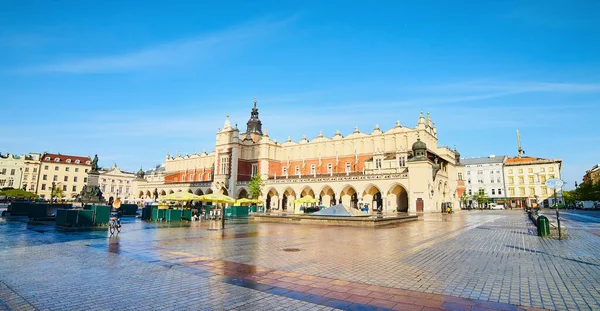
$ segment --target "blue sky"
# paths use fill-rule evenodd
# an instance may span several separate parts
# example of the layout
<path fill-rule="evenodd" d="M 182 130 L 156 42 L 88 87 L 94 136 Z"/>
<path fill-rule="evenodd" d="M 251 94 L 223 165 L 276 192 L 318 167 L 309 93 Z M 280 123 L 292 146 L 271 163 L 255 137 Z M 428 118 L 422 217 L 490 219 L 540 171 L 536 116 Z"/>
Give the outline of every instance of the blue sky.
<path fill-rule="evenodd" d="M 597 123 L 600 107 L 600 3 L 596 1 L 367 1 L 50 1 L 3 0 L 0 12 L 0 104 L 2 113 L 0 151 L 15 153 L 44 152 L 83 155 L 99 154 L 100 165 L 109 166 L 114 162 L 125 170 L 148 168 L 163 161 L 166 153 L 210 151 L 227 114 L 241 129 L 248 119 L 254 96 L 258 99 L 260 117 L 272 138 L 298 140 L 305 134 L 310 140 L 320 132 L 331 137 L 337 128 L 346 136 L 356 127 L 370 133 L 377 123 L 383 130 L 394 126 L 396 119 L 406 126 L 415 126 L 420 111 L 429 111 L 438 129 L 440 144 L 456 146 L 464 157 L 498 154 L 516 155 L 516 129 L 520 130 L 526 155 L 563 159 L 563 178 L 571 187 L 591 166 L 600 162 L 600 137 Z"/>

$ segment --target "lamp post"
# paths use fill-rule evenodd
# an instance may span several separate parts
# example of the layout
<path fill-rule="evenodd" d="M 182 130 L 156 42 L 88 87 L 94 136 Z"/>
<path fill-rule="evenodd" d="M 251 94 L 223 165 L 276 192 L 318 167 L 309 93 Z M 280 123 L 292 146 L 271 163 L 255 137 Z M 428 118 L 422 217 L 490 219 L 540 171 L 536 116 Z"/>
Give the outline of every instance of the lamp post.
<path fill-rule="evenodd" d="M 54 193 L 55 185 L 56 185 L 54 181 L 52 182 L 51 193 L 51 198 L 50 203 L 53 204 L 54 197 Z"/>

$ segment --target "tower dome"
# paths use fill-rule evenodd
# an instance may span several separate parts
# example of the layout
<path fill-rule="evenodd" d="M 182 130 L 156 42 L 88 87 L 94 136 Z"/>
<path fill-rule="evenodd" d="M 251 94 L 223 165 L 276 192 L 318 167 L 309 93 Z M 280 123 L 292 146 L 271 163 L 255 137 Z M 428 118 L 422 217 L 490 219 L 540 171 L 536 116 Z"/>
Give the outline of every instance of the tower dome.
<path fill-rule="evenodd" d="M 426 154 L 427 152 L 427 147 L 425 143 L 418 137 L 416 142 L 412 145 L 413 154 L 413 158 L 411 160 L 415 161 L 422 160 L 427 160 Z"/>

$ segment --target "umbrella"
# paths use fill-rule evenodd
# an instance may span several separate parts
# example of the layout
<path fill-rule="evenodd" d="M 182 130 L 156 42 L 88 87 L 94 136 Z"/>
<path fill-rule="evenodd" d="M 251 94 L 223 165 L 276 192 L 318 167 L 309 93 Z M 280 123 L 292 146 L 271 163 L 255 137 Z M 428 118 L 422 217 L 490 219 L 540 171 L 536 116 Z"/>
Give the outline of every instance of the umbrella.
<path fill-rule="evenodd" d="M 197 200 L 200 201 L 207 202 L 226 203 L 230 204 L 234 204 L 236 201 L 235 199 L 225 195 L 212 193 L 214 194 L 209 194 L 198 196 Z"/>
<path fill-rule="evenodd" d="M 162 197 L 158 200 L 163 201 L 193 201 L 191 200 L 198 201 L 202 201 L 198 195 L 193 194 L 185 192 L 179 192 L 171 194 Z"/>
<path fill-rule="evenodd" d="M 249 204 L 254 203 L 254 200 L 246 198 L 241 198 L 243 199 L 239 199 L 234 203 L 237 205 L 245 204 Z"/>
<path fill-rule="evenodd" d="M 316 199 L 309 195 L 307 195 L 303 197 L 294 201 L 294 203 L 298 204 L 309 203 L 318 203 L 319 201 L 320 200 Z"/>

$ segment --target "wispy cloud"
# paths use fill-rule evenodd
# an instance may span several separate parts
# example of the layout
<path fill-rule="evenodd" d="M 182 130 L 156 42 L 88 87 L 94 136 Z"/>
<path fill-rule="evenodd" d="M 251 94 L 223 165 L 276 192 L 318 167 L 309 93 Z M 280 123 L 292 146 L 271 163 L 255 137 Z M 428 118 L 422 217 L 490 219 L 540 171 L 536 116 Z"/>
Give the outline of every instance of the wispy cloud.
<path fill-rule="evenodd" d="M 87 58 L 73 59 L 49 64 L 45 64 L 22 69 L 21 72 L 32 73 L 66 73 L 75 74 L 100 73 L 127 72 L 160 67 L 182 65 L 194 61 L 201 61 L 222 53 L 222 49 L 226 49 L 240 43 L 245 39 L 254 38 L 270 33 L 296 20 L 297 15 L 283 20 L 253 23 L 218 32 L 211 33 L 200 36 L 157 45 L 134 51 L 110 55 Z"/>

